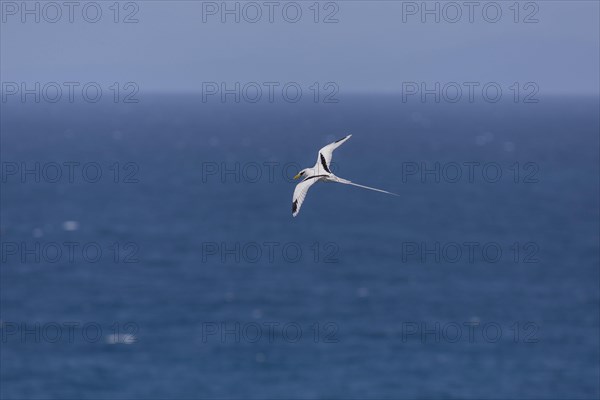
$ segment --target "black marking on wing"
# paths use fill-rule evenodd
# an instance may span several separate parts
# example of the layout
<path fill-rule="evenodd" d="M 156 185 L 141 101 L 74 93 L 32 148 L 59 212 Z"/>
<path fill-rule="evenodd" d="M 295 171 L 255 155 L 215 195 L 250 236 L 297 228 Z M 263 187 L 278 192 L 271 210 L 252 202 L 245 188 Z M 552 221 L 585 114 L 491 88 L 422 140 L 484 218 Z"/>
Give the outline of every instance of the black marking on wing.
<path fill-rule="evenodd" d="M 292 209 L 292 213 L 295 213 L 297 210 L 297 205 L 298 201 L 296 199 L 294 202 L 293 200 Z"/>
<path fill-rule="evenodd" d="M 329 175 L 314 175 L 309 177 L 308 177 L 303 180 L 303 182 L 308 180 L 317 178 L 322 177 L 326 177 Z"/>
<path fill-rule="evenodd" d="M 324 157 L 321 153 L 319 153 L 321 162 L 326 172 L 330 173 L 331 175 L 331 172 L 328 167 L 326 161 Z"/>
<path fill-rule="evenodd" d="M 347 138 L 347 136 L 345 137 L 340 139 L 334 142 L 335 143 L 337 143 Z"/>

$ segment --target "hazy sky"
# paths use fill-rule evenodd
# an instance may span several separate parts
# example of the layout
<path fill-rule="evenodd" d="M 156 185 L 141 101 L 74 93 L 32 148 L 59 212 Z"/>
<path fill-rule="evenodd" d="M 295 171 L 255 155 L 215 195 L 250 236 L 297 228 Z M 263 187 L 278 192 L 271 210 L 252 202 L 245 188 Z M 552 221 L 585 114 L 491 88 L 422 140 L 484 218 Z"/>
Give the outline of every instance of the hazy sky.
<path fill-rule="evenodd" d="M 121 2 L 117 12 L 113 1 L 75 2 L 67 8 L 62 0 L 55 3 L 1 1 L 2 20 L 0 36 L 2 81 L 31 82 L 112 82 L 136 82 L 143 91 L 201 91 L 202 82 L 299 82 L 308 86 L 312 82 L 336 82 L 343 91 L 398 92 L 404 82 L 498 82 L 507 86 L 514 82 L 536 82 L 544 93 L 599 94 L 599 1 L 551 1 L 521 2 L 516 8 L 513 1 L 483 2 L 426 2 L 432 13 L 423 14 L 423 2 L 362 1 L 315 2 L 311 1 L 285 2 L 227 2 L 226 8 L 240 11 L 222 15 L 223 2 L 179 1 L 151 1 Z M 99 9 L 102 13 L 98 22 L 92 23 Z M 34 12 L 29 14 L 23 10 L 23 3 Z M 128 18 L 138 22 L 123 23 Z"/>

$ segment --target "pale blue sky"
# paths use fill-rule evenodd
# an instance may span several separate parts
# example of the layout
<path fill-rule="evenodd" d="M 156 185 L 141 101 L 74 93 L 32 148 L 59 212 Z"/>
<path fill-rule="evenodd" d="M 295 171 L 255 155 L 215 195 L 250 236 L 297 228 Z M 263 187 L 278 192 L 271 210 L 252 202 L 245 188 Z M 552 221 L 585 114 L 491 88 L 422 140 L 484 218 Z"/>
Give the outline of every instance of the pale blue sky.
<path fill-rule="evenodd" d="M 34 15 L 26 15 L 28 22 L 21 23 L 21 10 L 14 11 L 13 5 L 20 7 L 22 3 L 2 1 L 1 48 L 2 81 L 73 81 L 120 82 L 135 81 L 143 91 L 199 92 L 204 81 L 248 82 L 291 81 L 303 83 L 335 81 L 345 92 L 399 92 L 403 81 L 441 82 L 492 81 L 508 85 L 514 82 L 536 82 L 545 94 L 599 94 L 599 1 L 537 1 L 533 7 L 521 2 L 518 24 L 514 22 L 514 1 L 499 2 L 503 14 L 498 23 L 485 22 L 481 7 L 475 9 L 473 24 L 464 13 L 457 23 L 446 22 L 434 23 L 431 15 L 427 23 L 420 22 L 420 14 L 408 15 L 409 2 L 375 1 L 339 1 L 332 5 L 321 2 L 319 20 L 334 11 L 339 23 L 314 23 L 314 1 L 299 1 L 303 14 L 297 24 L 284 21 L 281 9 L 287 2 L 279 2 L 274 12 L 275 23 L 269 23 L 267 14 L 255 23 L 239 22 L 220 23 L 219 15 L 203 15 L 203 9 L 210 11 L 209 3 L 198 1 L 137 1 L 136 24 L 114 23 L 113 1 L 99 1 L 103 14 L 99 22 L 93 24 L 83 20 L 81 7 L 74 10 L 74 23 L 69 23 L 66 7 L 57 23 L 33 22 Z M 135 9 L 122 1 L 119 20 Z M 531 12 L 539 23 L 522 23 Z M 48 8 L 46 17 L 54 18 L 54 11 Z M 261 6 L 263 13 L 269 12 L 267 6 Z M 462 13 L 469 11 L 462 5 Z M 33 8 L 35 2 L 27 2 Z"/>

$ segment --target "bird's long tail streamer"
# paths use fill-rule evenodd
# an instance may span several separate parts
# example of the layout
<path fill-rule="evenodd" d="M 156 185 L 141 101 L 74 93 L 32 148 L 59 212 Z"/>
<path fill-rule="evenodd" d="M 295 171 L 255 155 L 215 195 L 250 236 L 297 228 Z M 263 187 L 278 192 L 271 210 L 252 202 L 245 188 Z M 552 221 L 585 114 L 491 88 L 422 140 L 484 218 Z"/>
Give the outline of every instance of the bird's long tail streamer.
<path fill-rule="evenodd" d="M 398 194 L 383 190 L 358 184 L 355 183 L 347 180 L 342 180 L 339 182 L 343 183 L 359 187 L 367 189 L 384 193 L 399 197 L 401 196 Z"/>

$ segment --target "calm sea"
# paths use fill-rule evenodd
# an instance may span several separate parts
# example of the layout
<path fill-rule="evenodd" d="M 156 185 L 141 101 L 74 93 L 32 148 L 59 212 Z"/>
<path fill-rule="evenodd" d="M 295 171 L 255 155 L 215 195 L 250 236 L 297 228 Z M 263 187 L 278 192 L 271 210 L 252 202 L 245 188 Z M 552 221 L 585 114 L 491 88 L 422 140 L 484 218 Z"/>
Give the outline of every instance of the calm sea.
<path fill-rule="evenodd" d="M 122 398 L 503 398 L 599 398 L 599 139 L 598 98 L 549 98 L 537 104 L 408 104 L 395 97 L 357 96 L 336 104 L 208 104 L 193 96 L 146 96 L 138 104 L 3 104 L 1 127 L 1 378 L 1 398 Z M 354 136 L 334 154 L 334 171 L 341 177 L 401 194 L 395 197 L 343 185 L 319 183 L 312 188 L 297 219 L 291 217 L 291 198 L 295 183 L 290 178 L 300 169 L 314 165 L 318 148 L 349 133 Z"/>

